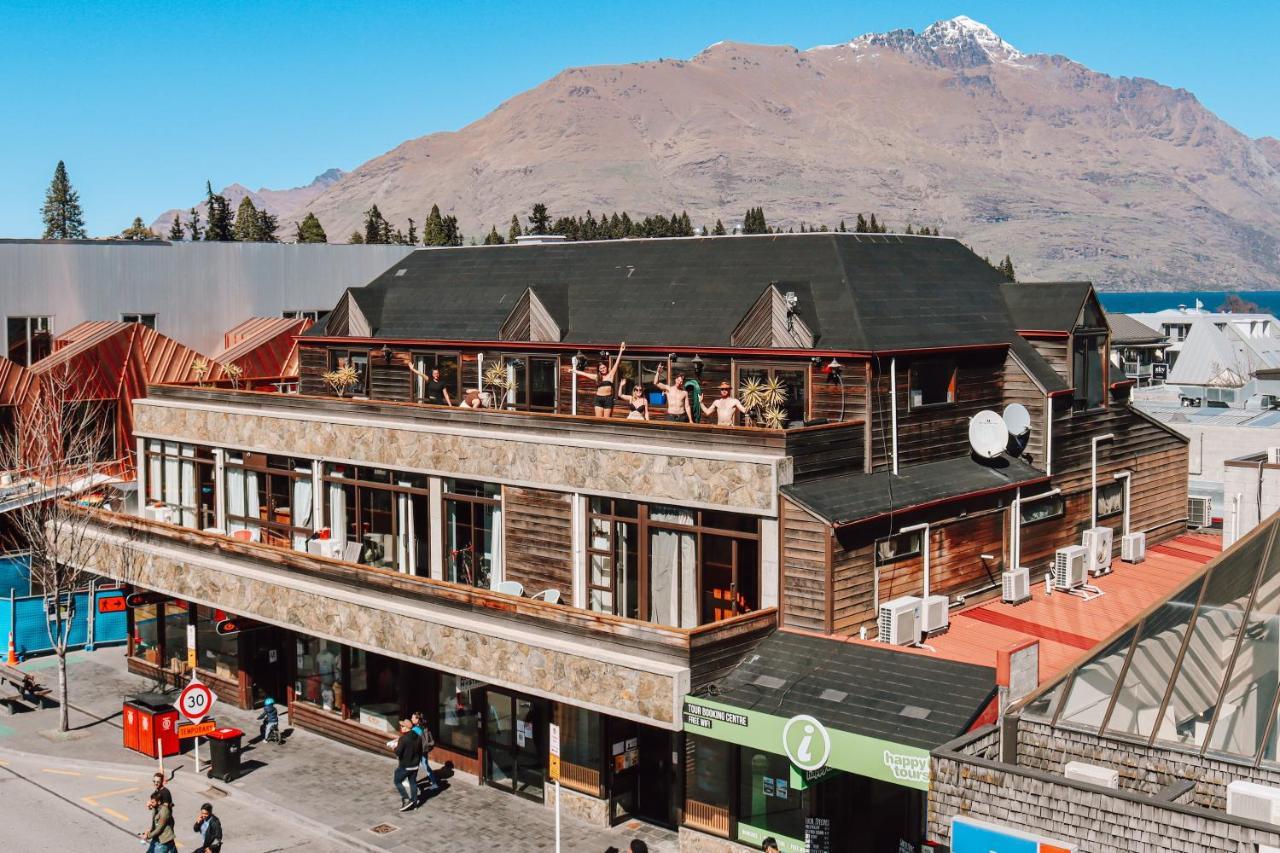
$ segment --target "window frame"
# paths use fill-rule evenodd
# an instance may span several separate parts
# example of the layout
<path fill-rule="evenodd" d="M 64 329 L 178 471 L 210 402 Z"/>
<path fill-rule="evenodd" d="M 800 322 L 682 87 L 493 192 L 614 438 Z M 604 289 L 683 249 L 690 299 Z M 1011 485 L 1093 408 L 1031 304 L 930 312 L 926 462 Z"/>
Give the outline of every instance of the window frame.
<path fill-rule="evenodd" d="M 958 393 L 958 364 L 955 358 L 941 357 L 943 358 L 928 358 L 913 360 L 908 369 L 908 411 L 943 408 L 956 405 Z M 922 386 L 917 386 L 917 380 L 920 367 L 927 365 L 934 366 L 949 367 L 950 378 L 946 384 L 945 400 L 934 402 L 923 402 L 924 396 L 924 390 Z M 918 403 L 913 399 L 919 390 L 922 402 Z"/>
<path fill-rule="evenodd" d="M 122 312 L 120 315 L 120 322 L 140 324 L 154 331 L 157 327 L 158 319 L 158 314 L 153 312 Z M 145 318 L 150 318 L 149 324 Z"/>
<path fill-rule="evenodd" d="M 1066 501 L 1064 496 L 1060 494 L 1056 494 L 1045 497 L 1038 497 L 1033 500 L 1019 502 L 1019 526 L 1024 526 L 1061 518 L 1065 515 L 1066 507 Z M 1026 514 L 1027 505 L 1039 505 L 1041 504 L 1051 505 L 1056 508 L 1047 514 L 1029 519 Z"/>
<path fill-rule="evenodd" d="M 524 381 L 517 382 L 513 395 L 509 392 L 506 399 L 495 401 L 495 408 L 508 408 L 519 411 L 547 413 L 559 413 L 560 379 L 561 368 L 559 355 L 555 353 L 502 353 L 501 358 L 508 366 L 509 370 L 517 374 L 523 373 Z M 552 404 L 548 406 L 533 406 L 529 396 L 531 383 L 527 380 L 534 360 L 553 363 L 554 388 L 552 394 Z M 519 366 L 514 365 L 518 360 Z"/>
<path fill-rule="evenodd" d="M 874 564 L 876 568 L 891 565 L 921 556 L 923 552 L 923 529 L 903 532 L 889 536 L 877 538 L 873 544 L 873 550 Z M 881 543 L 904 538 L 914 540 L 914 545 L 903 551 L 898 552 L 887 558 L 881 556 Z"/>
<path fill-rule="evenodd" d="M 298 319 L 305 320 L 312 323 L 316 322 L 323 313 L 327 313 L 327 309 L 286 309 L 281 311 L 281 317 L 284 319 Z"/>
<path fill-rule="evenodd" d="M 1068 363 L 1071 371 L 1072 409 L 1074 414 L 1084 414 L 1102 411 L 1108 407 L 1107 383 L 1109 379 L 1110 357 L 1107 331 L 1090 328 L 1077 328 L 1071 335 L 1068 350 Z M 1081 377 L 1077 375 L 1076 355 L 1077 344 L 1081 342 L 1096 341 L 1098 372 L 1097 378 L 1099 402 L 1091 407 L 1088 401 L 1088 386 L 1082 384 Z M 1088 349 L 1086 345 L 1081 360 L 1085 368 L 1084 381 L 1091 385 L 1094 379 L 1088 372 Z"/>
<path fill-rule="evenodd" d="M 442 578 L 448 582 L 480 589 L 492 589 L 502 567 L 501 540 L 502 512 L 502 489 L 500 485 L 461 478 L 444 478 L 441 490 L 441 524 L 440 535 L 445 563 L 442 567 Z M 473 583 L 450 578 L 455 568 L 450 558 L 457 552 L 450 552 L 450 503 L 457 505 L 458 512 L 464 504 L 469 515 L 468 523 L 472 530 L 473 571 L 475 576 Z M 474 546 L 475 530 L 484 530 L 485 526 L 476 524 L 476 513 L 491 512 L 487 529 L 490 549 L 487 583 L 479 583 L 481 577 Z M 497 488 L 497 497 L 491 497 L 456 491 L 451 487 L 460 482 L 477 483 L 482 487 L 493 486 Z"/>
<path fill-rule="evenodd" d="M 811 363 L 806 361 L 793 362 L 783 361 L 756 361 L 745 359 L 734 359 L 731 372 L 734 396 L 738 394 L 743 382 L 742 373 L 763 372 L 767 378 L 774 378 L 778 372 L 791 373 L 799 372 L 802 376 L 802 411 L 799 420 L 803 423 L 811 418 L 812 407 L 811 388 L 812 382 Z M 787 410 L 792 401 L 784 401 L 782 408 L 785 414 L 790 415 Z M 788 417 L 788 423 L 797 419 Z"/>
<path fill-rule="evenodd" d="M 262 480 L 263 493 L 268 501 L 260 506 L 258 517 L 233 514 L 229 481 L 227 482 L 225 512 L 229 530 L 235 521 L 246 529 L 258 529 L 261 542 L 293 549 L 295 537 L 307 539 L 314 533 L 316 519 L 312 519 L 311 528 L 299 526 L 293 523 L 298 516 L 297 508 L 293 506 L 295 492 L 294 483 L 299 480 L 313 480 L 314 472 L 309 470 L 305 473 L 297 470 L 299 462 L 305 462 L 310 467 L 312 460 L 306 458 L 245 452 L 227 454 L 224 463 L 224 480 L 227 480 L 226 472 L 233 469 L 256 473 Z M 287 484 L 289 522 L 285 524 L 276 520 L 278 505 L 274 499 L 273 480 L 284 479 Z M 273 459 L 290 460 L 295 464 L 287 469 L 270 464 Z M 248 478 L 244 477 L 244 507 L 248 506 Z M 243 462 L 233 461 L 237 454 Z"/>
<path fill-rule="evenodd" d="M 1123 515 L 1126 480 L 1121 479 L 1108 482 L 1099 483 L 1096 490 L 1094 512 L 1099 521 L 1106 518 L 1112 518 Z M 1104 490 L 1114 490 L 1118 491 L 1118 508 L 1106 513 L 1102 513 L 1100 505 L 1104 495 Z"/>
<path fill-rule="evenodd" d="M 11 360 L 27 368 L 53 352 L 53 322 L 55 315 L 6 315 L 6 356 Z M 17 320 L 24 321 L 24 336 L 22 346 L 23 359 L 13 358 L 15 343 L 10 334 L 10 325 Z M 38 358 L 32 358 L 36 332 L 46 336 L 47 350 Z M 33 321 L 43 321 L 36 323 L 37 328 L 33 328 Z"/>
<path fill-rule="evenodd" d="M 193 514 L 196 528 L 201 530 L 217 526 L 217 506 L 222 494 L 216 475 L 216 463 L 212 449 L 205 446 L 159 439 L 147 439 L 144 446 L 143 462 L 146 480 L 146 493 L 141 499 L 148 505 L 159 503 L 177 512 L 179 517 L 176 523 L 185 526 L 183 517 L 188 511 Z M 171 458 L 176 459 L 178 480 L 177 493 L 181 501 L 184 463 L 191 463 L 195 479 L 194 485 L 195 506 L 189 507 L 166 500 L 169 467 L 165 462 Z M 201 485 L 207 482 L 212 484 L 212 494 L 209 503 L 202 500 Z M 170 455 L 166 445 L 172 445 L 176 450 L 176 454 Z"/>
<path fill-rule="evenodd" d="M 390 494 L 391 541 L 398 546 L 401 535 L 407 538 L 403 545 L 407 556 L 412 555 L 413 567 L 399 565 L 398 554 L 383 554 L 390 561 L 392 569 L 421 577 L 430 575 L 430 490 L 426 475 L 377 466 L 359 466 L 327 462 L 322 465 L 321 479 L 325 507 L 321 527 L 332 527 L 331 486 L 336 484 L 343 487 L 344 514 L 348 513 L 345 487 L 350 486 L 353 491 L 349 507 L 355 511 L 346 518 L 348 528 L 356 533 L 356 538 L 349 537 L 348 530 L 331 530 L 331 535 L 346 542 L 360 542 L 360 533 L 366 521 L 362 492 L 379 491 Z M 414 501 L 405 509 L 415 534 L 412 540 L 407 539 L 408 531 L 401 528 L 398 502 L 402 494 Z M 412 518 L 417 510 L 417 500 L 421 500 L 426 508 L 426 525 L 420 525 Z M 386 471 L 388 480 L 378 480 L 360 476 L 363 472 Z M 400 481 L 417 478 L 421 485 L 404 485 Z M 425 561 L 417 558 L 424 553 L 428 555 Z"/>
<path fill-rule="evenodd" d="M 462 399 L 462 352 L 457 350 L 430 350 L 412 349 L 409 354 L 410 360 L 414 367 L 429 375 L 431 369 L 439 366 L 441 358 L 452 358 L 455 362 L 453 387 L 447 387 L 452 405 L 456 407 Z M 425 403 L 425 380 L 410 372 L 412 400 L 419 403 Z M 442 368 L 442 380 L 447 382 L 447 374 Z"/>
<path fill-rule="evenodd" d="M 363 367 L 358 369 L 359 381 L 348 390 L 351 396 L 367 397 L 369 392 L 370 378 L 370 348 L 335 348 L 327 350 L 328 356 L 328 371 L 333 371 L 339 368 L 344 360 L 353 364 L 359 359 L 363 359 Z"/>

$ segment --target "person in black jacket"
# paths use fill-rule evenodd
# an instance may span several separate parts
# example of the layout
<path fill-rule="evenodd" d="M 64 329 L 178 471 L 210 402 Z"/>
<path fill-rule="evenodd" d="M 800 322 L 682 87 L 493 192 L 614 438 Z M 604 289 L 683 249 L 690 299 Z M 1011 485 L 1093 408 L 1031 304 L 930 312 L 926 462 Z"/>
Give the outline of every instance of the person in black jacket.
<path fill-rule="evenodd" d="M 401 813 L 417 807 L 419 794 L 417 784 L 417 773 L 423 756 L 421 737 L 413 731 L 409 720 L 401 720 L 399 724 L 400 736 L 394 743 L 393 748 L 397 758 L 397 768 L 394 775 L 394 784 L 401 797 Z"/>
<path fill-rule="evenodd" d="M 195 849 L 194 853 L 218 853 L 221 849 L 223 840 L 221 823 L 219 818 L 213 814 L 211 803 L 204 803 L 201 807 L 200 814 L 192 830 L 202 836 L 201 846 Z"/>

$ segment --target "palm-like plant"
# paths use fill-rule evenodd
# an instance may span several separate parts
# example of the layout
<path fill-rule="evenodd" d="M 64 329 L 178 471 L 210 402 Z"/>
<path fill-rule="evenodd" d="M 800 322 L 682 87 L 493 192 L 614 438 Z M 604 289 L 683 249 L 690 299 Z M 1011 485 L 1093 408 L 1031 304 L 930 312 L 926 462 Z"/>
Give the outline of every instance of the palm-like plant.
<path fill-rule="evenodd" d="M 750 410 L 758 409 L 762 404 L 765 384 L 759 378 L 751 377 L 743 382 L 739 390 L 739 397 L 744 407 Z"/>
<path fill-rule="evenodd" d="M 781 408 L 775 407 L 770 407 L 760 412 L 760 420 L 764 427 L 771 429 L 783 429 L 786 422 L 786 414 Z"/>
<path fill-rule="evenodd" d="M 506 403 L 508 397 L 516 388 L 516 383 L 513 372 L 509 370 L 506 362 L 499 359 L 484 370 L 483 383 L 486 387 L 494 388 L 494 408 L 499 408 Z"/>
<path fill-rule="evenodd" d="M 334 370 L 322 374 L 322 378 L 334 391 L 339 398 L 343 397 L 346 391 L 358 382 L 359 374 L 352 365 L 343 365 Z"/>
<path fill-rule="evenodd" d="M 765 379 L 750 377 L 744 380 L 739 389 L 739 399 L 748 412 L 751 422 L 772 429 L 781 429 L 785 425 L 786 417 L 782 407 L 788 397 L 785 383 L 779 378 L 775 376 Z"/>

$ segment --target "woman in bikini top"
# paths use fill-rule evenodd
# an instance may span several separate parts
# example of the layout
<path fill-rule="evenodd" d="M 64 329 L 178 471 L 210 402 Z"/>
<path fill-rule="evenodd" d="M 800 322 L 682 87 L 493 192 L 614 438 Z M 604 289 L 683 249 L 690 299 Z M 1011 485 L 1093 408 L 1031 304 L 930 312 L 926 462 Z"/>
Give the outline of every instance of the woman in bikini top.
<path fill-rule="evenodd" d="M 603 359 L 598 365 L 595 374 L 579 370 L 574 371 L 581 378 L 597 382 L 593 406 L 593 414 L 597 417 L 611 417 L 616 399 L 615 384 L 619 384 L 617 378 L 617 374 L 625 347 L 625 341 L 620 346 L 617 356 L 606 363 Z"/>

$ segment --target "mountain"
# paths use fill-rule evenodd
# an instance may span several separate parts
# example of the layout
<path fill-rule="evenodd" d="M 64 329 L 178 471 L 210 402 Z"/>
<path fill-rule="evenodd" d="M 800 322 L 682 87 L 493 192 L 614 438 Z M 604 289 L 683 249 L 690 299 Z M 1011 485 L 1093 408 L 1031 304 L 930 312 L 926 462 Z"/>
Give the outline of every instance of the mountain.
<path fill-rule="evenodd" d="M 256 208 L 261 209 L 265 207 L 280 219 L 280 236 L 284 239 L 291 239 L 293 232 L 294 214 L 305 209 L 321 196 L 324 191 L 338 182 L 347 173 L 337 168 L 330 168 L 316 177 L 306 186 L 280 190 L 263 188 L 253 191 L 236 182 L 223 188 L 219 193 L 227 197 L 233 213 L 246 195 L 251 198 Z M 175 212 L 184 224 L 188 221 L 191 207 L 199 206 L 202 225 L 209 218 L 207 201 L 201 200 L 183 208 L 175 208 L 163 212 L 151 225 L 152 231 L 167 237 Z"/>
<path fill-rule="evenodd" d="M 338 240 L 361 226 L 362 213 L 373 202 L 398 227 L 410 216 L 420 223 L 434 202 L 457 217 L 465 233 L 477 236 L 544 201 L 553 216 L 626 210 L 634 216 L 687 210 L 696 225 L 738 221 L 749 206 L 762 206 L 771 225 L 836 224 L 872 211 L 892 226 L 934 224 L 995 259 L 1011 253 L 1021 278 L 1092 280 L 1106 289 L 1269 288 L 1280 282 L 1280 142 L 1249 139 L 1218 118 L 1187 92 L 1141 78 L 1110 77 L 1058 55 L 1025 55 L 983 25 L 962 16 L 924 29 L 863 35 L 845 43 L 808 49 L 720 42 L 689 59 L 568 69 L 459 131 L 417 137 L 356 168 L 305 204 Z M 301 209 L 280 212 L 282 222 L 299 218 Z"/>

